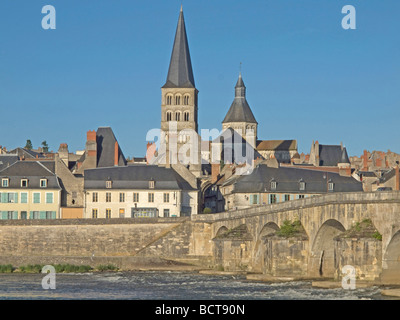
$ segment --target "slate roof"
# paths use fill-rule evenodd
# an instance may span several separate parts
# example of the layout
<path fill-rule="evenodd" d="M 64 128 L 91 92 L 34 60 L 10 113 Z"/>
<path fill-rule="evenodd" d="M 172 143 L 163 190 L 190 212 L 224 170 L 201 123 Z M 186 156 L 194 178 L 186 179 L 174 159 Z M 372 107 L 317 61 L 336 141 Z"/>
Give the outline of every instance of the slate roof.
<path fill-rule="evenodd" d="M 96 133 L 97 149 L 97 167 L 107 167 L 114 166 L 114 157 L 115 143 L 117 140 L 111 128 L 109 127 L 99 127 Z M 127 162 L 121 149 L 118 143 L 119 152 L 118 166 L 126 166 Z"/>
<path fill-rule="evenodd" d="M 168 73 L 167 80 L 163 88 L 195 88 L 195 84 L 192 67 L 188 43 L 183 12 L 182 7 L 181 9 L 177 27 L 175 37 Z"/>
<path fill-rule="evenodd" d="M 12 154 L 14 154 L 18 156 L 18 157 L 27 158 L 45 158 L 45 156 L 41 153 L 30 150 L 23 148 L 18 147 L 18 148 L 12 150 L 7 153 Z"/>
<path fill-rule="evenodd" d="M 17 155 L 11 154 L 3 154 L 1 155 L 0 156 L 0 171 L 1 171 L 14 163 L 19 160 L 19 157 Z"/>
<path fill-rule="evenodd" d="M 238 164 L 248 162 L 246 163 L 252 164 L 255 159 L 259 158 L 263 159 L 262 155 L 249 144 L 238 132 L 231 128 L 227 128 L 217 138 L 212 141 L 212 143 L 222 143 L 221 150 L 221 160 L 224 160 L 224 162 L 234 163 Z M 209 151 L 213 151 L 211 146 Z"/>
<path fill-rule="evenodd" d="M 138 164 L 121 167 L 98 168 L 85 170 L 84 175 L 84 185 L 85 189 L 106 189 L 106 181 L 112 181 L 112 189 L 136 189 L 141 190 L 146 189 L 153 190 L 149 188 L 149 181 L 155 181 L 155 186 L 154 190 L 195 190 L 175 171 L 171 168 L 160 167 L 151 165 L 142 165 Z"/>
<path fill-rule="evenodd" d="M 241 75 L 239 75 L 239 78 L 235 87 L 235 98 L 222 123 L 238 122 L 242 122 L 253 123 L 258 124 L 254 116 L 246 99 L 246 89 Z"/>
<path fill-rule="evenodd" d="M 247 175 L 243 175 L 231 180 L 227 181 L 225 185 L 234 184 L 234 193 L 261 193 L 265 192 L 288 193 L 298 193 L 302 194 L 311 193 L 327 193 L 328 181 L 334 182 L 334 192 L 363 192 L 362 183 L 351 177 L 341 176 L 337 173 L 326 172 L 300 168 L 284 167 L 275 168 L 269 167 L 263 164 L 261 164 L 255 168 L 251 174 Z M 305 191 L 299 190 L 299 181 L 305 182 Z M 276 190 L 271 190 L 271 181 L 276 181 Z"/>
<path fill-rule="evenodd" d="M 3 188 L 0 183 L 0 189 L 9 189 L 13 188 L 22 189 L 26 189 L 28 188 L 21 188 L 21 179 L 25 178 L 28 179 L 28 187 L 29 189 L 36 188 L 40 188 L 40 179 L 47 179 L 47 189 L 61 189 L 57 176 L 42 164 L 38 161 L 18 161 L 4 169 L 0 173 L 0 178 L 8 178 L 10 179 L 8 188 Z"/>
<path fill-rule="evenodd" d="M 283 150 L 281 151 L 294 150 L 292 151 L 297 150 L 297 140 L 258 140 L 257 143 L 256 149 L 261 151 L 268 150 L 278 151 Z"/>
<path fill-rule="evenodd" d="M 339 145 L 319 145 L 319 165 L 322 166 L 337 166 L 339 162 L 340 163 L 350 163 L 347 152 L 346 148 L 344 146 L 343 148 Z"/>

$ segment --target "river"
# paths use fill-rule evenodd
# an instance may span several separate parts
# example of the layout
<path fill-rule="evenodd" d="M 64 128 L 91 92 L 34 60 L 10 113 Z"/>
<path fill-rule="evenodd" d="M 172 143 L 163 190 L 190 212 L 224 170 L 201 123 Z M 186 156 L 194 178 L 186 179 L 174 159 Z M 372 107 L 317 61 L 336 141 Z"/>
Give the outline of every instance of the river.
<path fill-rule="evenodd" d="M 55 289 L 43 289 L 42 284 L 43 274 L 0 274 L 0 300 L 45 300 L 49 299 L 66 300 L 171 300 L 303 300 L 379 300 L 388 299 L 381 295 L 379 287 L 360 288 L 353 290 L 313 288 L 310 281 L 299 281 L 280 283 L 269 283 L 246 280 L 244 276 L 212 275 L 207 275 L 191 272 L 168 272 L 160 271 L 154 272 L 145 271 L 141 272 L 118 272 L 67 274 L 55 274 Z"/>

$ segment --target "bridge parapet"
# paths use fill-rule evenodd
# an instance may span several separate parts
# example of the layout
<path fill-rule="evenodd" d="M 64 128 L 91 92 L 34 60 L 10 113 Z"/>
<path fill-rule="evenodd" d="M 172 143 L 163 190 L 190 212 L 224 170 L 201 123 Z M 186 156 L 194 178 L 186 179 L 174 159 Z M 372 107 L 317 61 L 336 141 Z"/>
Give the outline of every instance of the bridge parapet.
<path fill-rule="evenodd" d="M 192 215 L 191 219 L 195 222 L 207 222 L 211 223 L 219 221 L 244 218 L 291 210 L 312 207 L 321 206 L 329 204 L 349 204 L 356 203 L 360 204 L 365 203 L 388 203 L 392 202 L 396 203 L 400 203 L 400 191 L 392 191 L 390 192 L 368 192 L 346 193 L 336 193 L 321 195 L 279 203 L 262 205 L 236 210 L 212 214 L 206 214 Z"/>

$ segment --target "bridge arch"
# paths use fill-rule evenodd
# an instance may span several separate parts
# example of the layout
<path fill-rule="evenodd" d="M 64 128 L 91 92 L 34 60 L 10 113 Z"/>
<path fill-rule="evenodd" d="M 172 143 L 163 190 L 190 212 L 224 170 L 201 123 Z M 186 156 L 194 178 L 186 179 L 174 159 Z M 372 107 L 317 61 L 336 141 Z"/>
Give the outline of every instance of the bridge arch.
<path fill-rule="evenodd" d="M 400 229 L 394 235 L 390 241 L 385 252 L 383 259 L 384 264 L 383 265 L 384 267 L 382 271 L 382 278 L 383 282 L 393 283 L 399 281 L 398 276 L 400 273 Z"/>
<path fill-rule="evenodd" d="M 341 233 L 346 230 L 340 221 L 333 219 L 329 219 L 322 224 L 317 233 L 314 239 L 312 246 L 312 260 L 310 266 L 311 270 L 311 274 L 315 276 L 334 277 L 335 267 L 334 238 Z"/>
<path fill-rule="evenodd" d="M 274 233 L 280 229 L 278 225 L 274 222 L 267 222 L 262 228 L 259 235 L 258 239 L 262 239 L 262 237 L 264 237 L 273 233 Z"/>
<path fill-rule="evenodd" d="M 228 231 L 228 228 L 225 226 L 221 226 L 217 231 L 215 235 L 215 237 L 221 236 L 222 235 Z"/>

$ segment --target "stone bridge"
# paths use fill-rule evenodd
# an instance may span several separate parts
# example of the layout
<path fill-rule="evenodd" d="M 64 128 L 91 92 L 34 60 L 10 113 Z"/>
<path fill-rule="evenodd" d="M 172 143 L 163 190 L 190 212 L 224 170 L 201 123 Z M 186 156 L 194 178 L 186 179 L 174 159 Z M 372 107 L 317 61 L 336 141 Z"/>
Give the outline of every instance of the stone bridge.
<path fill-rule="evenodd" d="M 378 281 L 385 283 L 400 283 L 400 192 L 376 192 L 345 193 L 329 194 L 269 205 L 264 205 L 241 210 L 214 214 L 192 216 L 193 228 L 192 253 L 200 255 L 208 253 L 214 257 L 214 262 L 226 270 L 244 270 L 278 276 L 293 276 L 313 278 L 319 277 L 340 278 L 343 265 L 355 266 L 358 279 Z M 300 222 L 305 231 L 302 237 L 286 238 L 274 236 L 275 232 L 280 229 L 285 220 Z M 340 237 L 363 221 L 368 221 L 379 232 L 377 237 Z"/>

